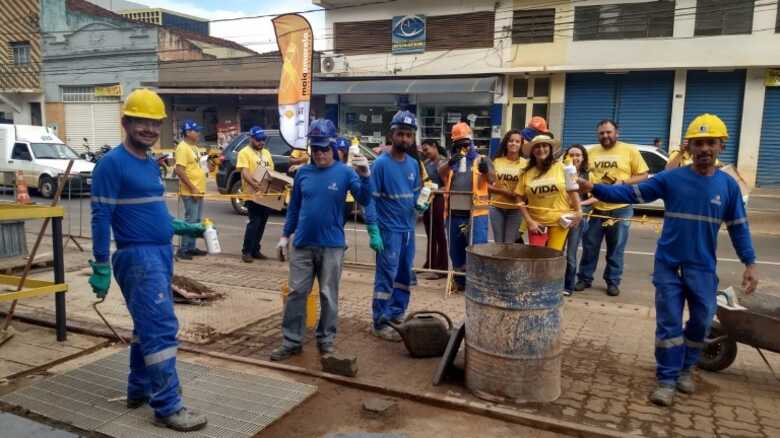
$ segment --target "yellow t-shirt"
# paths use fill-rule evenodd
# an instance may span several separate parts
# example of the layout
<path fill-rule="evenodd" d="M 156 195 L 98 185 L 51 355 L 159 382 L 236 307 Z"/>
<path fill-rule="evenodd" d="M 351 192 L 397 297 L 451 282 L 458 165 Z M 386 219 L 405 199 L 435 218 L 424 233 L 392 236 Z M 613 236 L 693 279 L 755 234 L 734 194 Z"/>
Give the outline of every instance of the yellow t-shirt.
<path fill-rule="evenodd" d="M 236 167 L 239 171 L 244 168 L 248 169 L 250 174 L 254 173 L 260 165 L 274 171 L 274 165 L 271 153 L 265 148 L 264 148 L 259 151 L 254 150 L 251 145 L 247 145 L 241 149 L 238 154 Z M 248 184 L 242 179 L 242 188 L 245 193 L 248 192 Z"/>
<path fill-rule="evenodd" d="M 493 162 L 496 178 L 495 186 L 499 187 L 513 193 L 527 164 L 527 160 L 523 158 L 519 158 L 513 161 L 505 157 L 498 157 Z M 518 209 L 519 206 L 511 206 L 517 201 L 502 194 L 491 193 L 491 205 L 499 208 L 508 209 Z"/>
<path fill-rule="evenodd" d="M 176 165 L 184 167 L 186 176 L 195 187 L 201 192 L 205 192 L 206 188 L 206 174 L 200 166 L 199 160 L 200 156 L 199 150 L 196 145 L 190 145 L 182 140 L 177 146 L 174 153 Z M 181 195 L 192 195 L 190 189 L 184 184 L 179 183 Z"/>
<path fill-rule="evenodd" d="M 539 223 L 545 225 L 557 225 L 562 214 L 571 211 L 565 181 L 563 166 L 560 162 L 554 162 L 550 169 L 542 175 L 536 167 L 530 169 L 524 172 L 520 177 L 515 190 L 518 195 L 527 199 L 528 207 L 543 207 L 551 210 L 528 208 L 530 216 Z"/>
<path fill-rule="evenodd" d="M 604 183 L 609 184 L 615 181 L 624 180 L 636 175 L 648 172 L 649 170 L 638 149 L 634 145 L 618 142 L 611 149 L 605 149 L 602 145 L 598 145 L 588 150 L 589 161 L 590 165 L 590 180 L 594 183 Z M 593 208 L 606 211 L 624 207 L 629 204 L 613 204 L 601 202 L 596 202 Z"/>

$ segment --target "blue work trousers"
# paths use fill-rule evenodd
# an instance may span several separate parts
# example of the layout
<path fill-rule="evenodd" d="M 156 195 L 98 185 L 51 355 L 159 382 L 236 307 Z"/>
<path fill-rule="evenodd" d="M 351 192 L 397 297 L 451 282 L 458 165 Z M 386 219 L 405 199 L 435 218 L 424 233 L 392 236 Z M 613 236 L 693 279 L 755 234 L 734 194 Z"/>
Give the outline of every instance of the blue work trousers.
<path fill-rule="evenodd" d="M 203 218 L 203 197 L 181 196 L 184 207 L 185 214 L 184 218 L 185 222 L 192 224 L 201 222 Z M 196 248 L 196 238 L 189 236 L 181 236 L 179 252 L 182 253 L 186 253 Z"/>
<path fill-rule="evenodd" d="M 171 286 L 173 267 L 173 252 L 172 245 L 138 245 L 121 248 L 113 254 L 112 261 L 116 281 L 120 287 L 133 322 L 133 337 L 130 348 L 130 371 L 128 379 L 128 399 L 150 399 L 149 403 L 158 417 L 167 417 L 177 412 L 182 408 L 176 364 L 178 321 L 174 312 Z"/>
<path fill-rule="evenodd" d="M 580 263 L 578 275 L 579 279 L 589 285 L 593 282 L 593 277 L 597 267 L 602 240 L 605 240 L 607 249 L 606 256 L 607 265 L 604 271 L 604 279 L 608 285 L 620 286 L 624 263 L 624 252 L 629 238 L 630 222 L 621 220 L 610 226 L 602 226 L 607 219 L 601 218 L 591 218 L 587 231 L 583 235 L 583 252 Z M 628 206 L 618 209 L 606 211 L 594 209 L 593 214 L 622 219 L 627 219 L 633 217 L 633 207 Z"/>
<path fill-rule="evenodd" d="M 466 272 L 466 248 L 469 246 L 471 238 L 471 244 L 483 244 L 488 242 L 488 215 L 476 216 L 473 219 L 473 223 L 470 224 L 470 216 L 453 214 L 449 219 L 449 234 L 450 256 L 454 270 Z M 454 276 L 456 282 L 461 286 L 465 286 L 465 277 L 461 275 Z"/>
<path fill-rule="evenodd" d="M 582 239 L 583 234 L 586 232 L 589 226 L 589 219 L 587 216 L 583 216 L 582 221 L 574 228 L 570 228 L 567 236 L 566 247 L 566 254 L 567 264 L 565 274 L 564 289 L 573 293 L 576 279 L 577 267 L 577 260 L 578 248 Z M 587 214 L 590 210 L 590 207 L 583 207 L 583 214 Z"/>
<path fill-rule="evenodd" d="M 660 384 L 674 385 L 681 371 L 690 369 L 697 362 L 710 328 L 717 307 L 716 300 L 719 279 L 715 273 L 683 266 L 670 266 L 656 259 L 653 280 L 656 290 L 656 342 L 655 353 L 657 365 L 657 379 Z M 683 330 L 683 314 L 686 301 L 689 309 L 689 318 Z"/>
<path fill-rule="evenodd" d="M 308 297 L 312 290 L 314 279 L 317 279 L 319 286 L 320 316 L 316 331 L 318 345 L 330 345 L 334 343 L 337 330 L 338 318 L 338 304 L 339 284 L 342 271 L 345 249 L 341 247 L 328 248 L 324 247 L 302 247 L 294 248 L 290 256 L 289 267 L 289 295 L 284 310 L 282 325 L 283 344 L 288 347 L 295 348 L 301 346 L 305 334 L 306 306 Z"/>
<path fill-rule="evenodd" d="M 380 228 L 380 232 L 384 246 L 384 250 L 376 254 L 376 267 L 374 283 L 374 293 L 372 307 L 374 328 L 378 329 L 385 325 L 385 320 L 395 320 L 403 317 L 409 304 L 411 287 L 415 282 L 413 267 L 415 252 L 415 235 L 414 231 L 397 232 Z"/>

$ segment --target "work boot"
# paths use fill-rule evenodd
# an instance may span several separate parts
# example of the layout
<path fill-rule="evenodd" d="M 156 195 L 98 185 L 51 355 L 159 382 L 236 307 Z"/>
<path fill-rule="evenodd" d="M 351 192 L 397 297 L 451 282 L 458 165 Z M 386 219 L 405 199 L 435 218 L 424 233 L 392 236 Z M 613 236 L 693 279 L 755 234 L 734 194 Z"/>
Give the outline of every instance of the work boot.
<path fill-rule="evenodd" d="M 267 258 L 268 257 L 259 252 L 257 254 L 253 254 L 252 257 L 253 259 L 262 260 L 266 260 Z"/>
<path fill-rule="evenodd" d="M 141 407 L 147 403 L 149 402 L 150 398 L 148 397 L 143 397 L 145 398 L 135 399 L 127 398 L 126 403 L 126 407 L 129 409 L 136 409 Z"/>
<path fill-rule="evenodd" d="M 252 263 L 253 261 L 253 259 L 251 255 L 247 254 L 243 254 L 242 257 L 242 261 L 246 263 Z"/>
<path fill-rule="evenodd" d="M 291 347 L 283 345 L 273 350 L 270 356 L 270 361 L 282 361 L 287 359 L 295 355 L 301 354 L 302 350 L 302 347 Z"/>
<path fill-rule="evenodd" d="M 189 254 L 193 256 L 204 256 L 208 254 L 208 252 L 197 248 L 196 248 L 189 251 Z"/>
<path fill-rule="evenodd" d="M 332 354 L 335 350 L 335 349 L 332 343 L 321 343 L 323 344 L 318 344 L 318 350 L 321 355 Z"/>
<path fill-rule="evenodd" d="M 178 259 L 185 260 L 191 260 L 194 258 L 189 253 L 185 252 L 177 252 L 176 256 Z"/>
<path fill-rule="evenodd" d="M 689 369 L 681 371 L 677 381 L 676 387 L 679 392 L 686 394 L 693 394 L 695 391 L 695 382 L 694 382 L 692 370 Z"/>
<path fill-rule="evenodd" d="M 653 403 L 660 406 L 671 406 L 673 402 L 675 394 L 675 390 L 674 386 L 661 384 L 658 385 L 651 395 L 649 396 L 649 400 Z"/>
<path fill-rule="evenodd" d="M 607 295 L 614 297 L 619 295 L 620 294 L 620 290 L 617 285 L 608 285 L 607 290 Z"/>
<path fill-rule="evenodd" d="M 402 340 L 399 334 L 393 329 L 389 326 L 384 326 L 378 329 L 373 327 L 372 334 L 377 337 L 384 340 L 392 342 L 399 342 Z"/>
<path fill-rule="evenodd" d="M 207 418 L 203 415 L 191 410 L 187 408 L 182 408 L 177 412 L 167 417 L 159 417 L 155 416 L 154 424 L 159 427 L 166 427 L 181 432 L 187 432 L 199 430 L 205 427 L 207 423 Z"/>
<path fill-rule="evenodd" d="M 575 284 L 574 291 L 579 292 L 583 291 L 586 289 L 590 288 L 591 286 L 590 284 L 585 282 L 585 281 L 580 280 Z"/>

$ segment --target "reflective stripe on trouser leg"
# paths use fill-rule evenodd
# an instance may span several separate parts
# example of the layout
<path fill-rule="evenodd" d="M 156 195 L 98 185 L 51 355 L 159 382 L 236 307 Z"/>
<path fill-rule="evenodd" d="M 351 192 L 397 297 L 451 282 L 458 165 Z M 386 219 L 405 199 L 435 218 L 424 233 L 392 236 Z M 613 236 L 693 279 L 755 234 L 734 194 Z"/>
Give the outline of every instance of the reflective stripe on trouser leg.
<path fill-rule="evenodd" d="M 317 340 L 319 344 L 332 344 L 335 340 L 338 322 L 338 305 L 339 283 L 343 266 L 344 252 L 344 248 L 318 248 L 321 255 L 318 265 L 318 279 L 320 287 L 320 316 L 316 331 Z"/>
<path fill-rule="evenodd" d="M 178 322 L 174 313 L 171 289 L 172 263 L 172 245 L 161 246 L 135 246 L 119 250 L 112 256 L 115 275 L 124 297 L 134 324 L 134 331 L 138 337 L 138 344 L 143 363 L 138 358 L 139 352 L 131 361 L 136 368 L 136 375 L 149 381 L 151 393 L 150 405 L 158 417 L 169 416 L 182 408 L 181 398 L 178 392 L 179 382 L 175 366 L 176 358 Z"/>
<path fill-rule="evenodd" d="M 311 292 L 315 275 L 315 252 L 313 248 L 294 248 L 290 251 L 289 264 L 288 291 L 287 301 L 284 308 L 282 324 L 283 344 L 288 347 L 297 347 L 301 345 L 305 333 L 306 307 L 307 298 Z"/>
<path fill-rule="evenodd" d="M 689 318 L 685 326 L 684 335 L 685 340 L 684 351 L 683 370 L 688 369 L 697 363 L 702 350 L 705 346 L 704 341 L 709 332 L 717 308 L 716 297 L 718 285 L 718 279 L 715 273 L 688 268 L 682 268 L 682 279 L 685 289 L 689 312 Z"/>
<path fill-rule="evenodd" d="M 669 266 L 656 260 L 653 276 L 653 280 L 656 290 L 655 302 L 656 306 L 656 343 L 655 354 L 657 366 L 656 373 L 658 382 L 671 385 L 675 384 L 683 365 L 683 360 L 685 353 L 682 322 L 685 294 L 684 285 L 675 267 Z"/>
<path fill-rule="evenodd" d="M 466 257 L 466 248 L 470 239 L 468 234 L 463 234 L 460 229 L 462 225 L 468 225 L 470 221 L 468 216 L 463 216 L 451 215 L 449 218 L 449 243 L 450 257 L 452 261 L 453 268 L 458 271 L 465 271 Z M 454 279 L 459 285 L 465 285 L 465 277 L 458 275 Z"/>
<path fill-rule="evenodd" d="M 387 310 L 387 317 L 390 319 L 397 319 L 403 316 L 408 306 L 410 299 L 410 286 L 415 283 L 414 279 L 413 268 L 415 249 L 415 238 L 413 230 L 412 232 L 397 233 L 401 236 L 401 246 L 399 254 L 399 262 L 397 271 L 393 286 L 393 290 Z"/>
<path fill-rule="evenodd" d="M 380 228 L 380 232 L 384 247 L 383 251 L 376 254 L 376 263 L 374 285 L 374 295 L 372 305 L 372 316 L 375 329 L 385 325 L 380 321 L 389 316 L 389 306 L 392 295 L 393 287 L 399 269 L 402 237 L 403 233 L 393 232 Z"/>

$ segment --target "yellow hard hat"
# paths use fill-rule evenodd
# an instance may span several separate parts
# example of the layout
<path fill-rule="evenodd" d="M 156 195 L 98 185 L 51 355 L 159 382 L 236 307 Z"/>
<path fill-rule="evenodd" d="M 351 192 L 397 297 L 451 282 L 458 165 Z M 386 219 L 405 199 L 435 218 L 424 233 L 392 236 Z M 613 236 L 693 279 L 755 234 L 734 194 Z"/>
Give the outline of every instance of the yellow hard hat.
<path fill-rule="evenodd" d="M 705 113 L 696 117 L 689 125 L 685 135 L 685 139 L 706 138 L 716 138 L 727 139 L 728 135 L 727 128 L 724 122 L 716 115 Z"/>
<path fill-rule="evenodd" d="M 134 91 L 127 97 L 122 110 L 124 116 L 156 120 L 161 120 L 166 118 L 165 106 L 159 95 L 150 89 L 142 88 Z"/>

